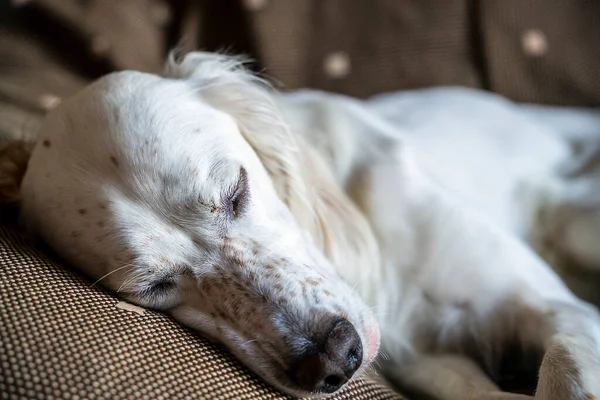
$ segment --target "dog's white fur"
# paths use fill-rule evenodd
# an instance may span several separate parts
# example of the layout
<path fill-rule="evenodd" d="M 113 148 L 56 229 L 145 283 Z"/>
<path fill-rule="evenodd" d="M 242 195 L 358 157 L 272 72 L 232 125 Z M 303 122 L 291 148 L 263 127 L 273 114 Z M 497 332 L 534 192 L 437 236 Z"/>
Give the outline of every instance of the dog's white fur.
<path fill-rule="evenodd" d="M 575 297 L 525 241 L 540 236 L 555 238 L 566 230 L 565 220 L 548 222 L 540 234 L 538 212 L 551 212 L 568 204 L 558 167 L 570 156 L 567 139 L 539 133 L 524 137 L 506 134 L 500 147 L 483 132 L 477 136 L 407 136 L 370 111 L 366 104 L 348 98 L 311 92 L 283 96 L 268 92 L 236 59 L 205 53 L 191 53 L 180 62 L 169 61 L 165 77 L 123 71 L 102 78 L 51 112 L 42 128 L 21 187 L 22 217 L 26 227 L 89 275 L 134 302 L 164 310 L 179 321 L 223 343 L 250 368 L 282 390 L 295 395 L 318 395 L 303 392 L 283 373 L 321 314 L 338 313 L 355 325 L 365 351 L 362 369 L 377 355 L 380 325 L 382 350 L 377 363 L 388 378 L 409 392 L 445 400 L 528 398 L 502 392 L 490 378 L 509 345 L 539 350 L 543 356 L 535 399 L 590 399 L 600 396 L 600 321 L 596 309 Z M 572 246 L 567 249 L 600 266 L 594 245 L 581 249 Z M 580 217 L 573 221 L 597 232 L 599 227 Z"/>

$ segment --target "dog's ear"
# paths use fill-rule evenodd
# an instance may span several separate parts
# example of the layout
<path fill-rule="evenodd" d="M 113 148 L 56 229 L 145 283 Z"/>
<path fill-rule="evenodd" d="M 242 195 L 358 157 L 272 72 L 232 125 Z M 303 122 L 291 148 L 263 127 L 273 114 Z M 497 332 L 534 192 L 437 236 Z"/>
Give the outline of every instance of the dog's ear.
<path fill-rule="evenodd" d="M 295 172 L 297 168 L 296 161 L 297 144 L 294 136 L 290 132 L 281 115 L 274 100 L 275 93 L 271 88 L 267 81 L 248 71 L 245 66 L 248 62 L 246 58 L 206 52 L 191 52 L 179 59 L 175 53 L 171 53 L 165 67 L 165 77 L 187 80 L 201 94 L 203 99 L 216 108 L 227 113 L 233 117 L 246 140 L 253 148 L 272 179 L 278 194 L 283 201 L 287 203 L 294 190 L 302 192 L 302 188 L 294 187 L 303 183 L 294 181 Z"/>
<path fill-rule="evenodd" d="M 201 95 L 204 100 L 233 117 L 245 138 L 255 151 L 271 178 L 279 196 L 286 204 L 301 226 L 311 233 L 314 241 L 335 264 L 344 265 L 348 259 L 363 260 L 358 265 L 377 265 L 379 253 L 368 223 L 339 187 L 324 164 L 308 145 L 291 133 L 277 107 L 275 94 L 267 82 L 243 68 L 247 60 L 242 58 L 202 52 L 193 52 L 178 61 L 174 54 L 169 58 L 165 70 L 166 77 L 188 80 Z"/>

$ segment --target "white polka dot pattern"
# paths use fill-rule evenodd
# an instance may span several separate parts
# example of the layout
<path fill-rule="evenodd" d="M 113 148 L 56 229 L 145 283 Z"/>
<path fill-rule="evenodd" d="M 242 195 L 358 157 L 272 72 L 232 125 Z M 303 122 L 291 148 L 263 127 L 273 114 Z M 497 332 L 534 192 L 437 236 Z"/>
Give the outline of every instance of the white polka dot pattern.
<path fill-rule="evenodd" d="M 119 300 L 62 267 L 55 261 L 30 245 L 18 233 L 6 228 L 0 228 L 0 393 L 2 399 L 219 399 L 260 400 L 289 398 L 278 393 L 251 373 L 224 350 L 208 343 L 196 334 L 182 327 L 163 314 L 148 311 L 142 315 L 115 307 Z M 401 398 L 379 384 L 365 378 L 357 380 L 332 399 L 385 400 Z"/>

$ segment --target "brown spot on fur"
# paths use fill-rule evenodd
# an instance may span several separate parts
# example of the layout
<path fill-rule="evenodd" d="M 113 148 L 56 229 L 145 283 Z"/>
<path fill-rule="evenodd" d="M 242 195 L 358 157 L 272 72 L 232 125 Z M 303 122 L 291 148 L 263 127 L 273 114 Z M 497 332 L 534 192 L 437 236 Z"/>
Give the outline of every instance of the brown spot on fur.
<path fill-rule="evenodd" d="M 596 398 L 593 394 L 587 393 L 585 394 L 586 400 L 595 400 Z"/>
<path fill-rule="evenodd" d="M 277 284 L 273 286 L 275 287 L 274 288 L 279 292 L 283 291 L 283 288 L 281 284 Z"/>
<path fill-rule="evenodd" d="M 307 278 L 306 281 L 309 285 L 316 286 L 320 283 L 316 280 L 311 278 Z"/>
<path fill-rule="evenodd" d="M 329 291 L 325 289 L 323 289 L 323 293 L 327 296 L 332 296 L 332 293 Z"/>
<path fill-rule="evenodd" d="M 269 264 L 265 265 L 265 268 L 269 270 L 274 270 L 275 268 L 275 267 Z"/>
<path fill-rule="evenodd" d="M 48 148 L 51 147 L 51 143 L 50 141 L 46 139 L 47 140 L 45 140 L 42 142 L 44 146 Z"/>
<path fill-rule="evenodd" d="M 110 159 L 114 166 L 118 168 L 119 166 L 119 162 L 116 156 L 112 155 L 111 154 Z"/>
<path fill-rule="evenodd" d="M 87 213 L 87 210 L 83 208 L 81 209 L 79 209 L 78 212 L 80 215 L 83 215 Z"/>

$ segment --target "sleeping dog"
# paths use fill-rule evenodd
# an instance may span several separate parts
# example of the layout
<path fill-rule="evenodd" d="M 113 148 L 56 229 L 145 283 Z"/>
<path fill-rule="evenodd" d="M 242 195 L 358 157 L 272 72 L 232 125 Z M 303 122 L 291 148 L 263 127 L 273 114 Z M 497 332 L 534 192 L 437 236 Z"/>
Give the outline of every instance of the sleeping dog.
<path fill-rule="evenodd" d="M 392 121 L 403 111 L 387 98 L 367 102 L 311 91 L 279 95 L 243 68 L 243 59 L 199 52 L 168 61 L 164 76 L 127 71 L 106 75 L 57 107 L 47 116 L 32 152 L 11 145 L 3 152 L 0 180 L 4 201 L 19 199 L 22 225 L 87 275 L 132 303 L 164 311 L 181 323 L 222 344 L 262 378 L 284 392 L 296 396 L 322 397 L 338 391 L 373 363 L 393 384 L 418 398 L 448 400 L 525 399 L 531 396 L 504 392 L 499 385 L 505 358 L 522 354 L 516 365 L 537 362 L 535 400 L 593 399 L 600 396 L 600 320 L 596 308 L 576 297 L 539 253 L 541 241 L 568 258 L 592 265 L 600 264 L 600 252 L 591 238 L 600 230 L 596 210 L 585 202 L 594 196 L 593 183 L 564 179 L 564 167 L 573 157 L 569 137 L 546 133 L 524 118 L 515 126 L 506 123 L 511 105 L 482 95 L 482 106 L 501 123 L 502 136 L 467 128 L 401 129 Z M 425 127 L 449 117 L 431 113 L 436 106 L 425 101 L 411 105 Z M 17 165 L 29 162 L 24 177 Z M 456 98 L 438 106 L 441 111 Z"/>

